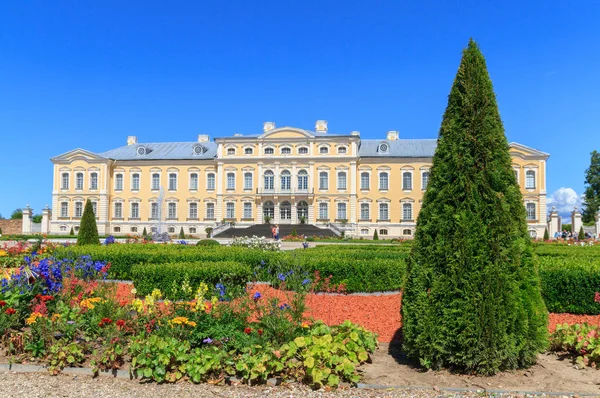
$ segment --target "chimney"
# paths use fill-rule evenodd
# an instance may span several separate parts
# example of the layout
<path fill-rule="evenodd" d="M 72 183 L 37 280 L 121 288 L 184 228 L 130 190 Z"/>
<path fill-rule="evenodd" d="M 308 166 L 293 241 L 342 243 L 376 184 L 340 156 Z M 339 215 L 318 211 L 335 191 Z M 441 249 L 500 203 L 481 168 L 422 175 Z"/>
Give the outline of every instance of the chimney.
<path fill-rule="evenodd" d="M 395 141 L 399 139 L 399 132 L 397 131 L 388 131 L 387 134 L 387 140 L 390 141 Z"/>
<path fill-rule="evenodd" d="M 136 145 L 138 141 L 136 136 L 128 136 L 127 141 L 127 146 Z"/>
<path fill-rule="evenodd" d="M 327 132 L 327 121 L 325 120 L 318 120 L 316 121 L 315 130 L 316 132 L 325 133 Z"/>
<path fill-rule="evenodd" d="M 209 135 L 203 134 L 199 134 L 198 137 L 198 142 L 204 143 L 209 141 Z"/>
<path fill-rule="evenodd" d="M 265 133 L 274 129 L 275 129 L 275 123 L 273 122 L 265 122 L 264 125 L 263 130 Z"/>

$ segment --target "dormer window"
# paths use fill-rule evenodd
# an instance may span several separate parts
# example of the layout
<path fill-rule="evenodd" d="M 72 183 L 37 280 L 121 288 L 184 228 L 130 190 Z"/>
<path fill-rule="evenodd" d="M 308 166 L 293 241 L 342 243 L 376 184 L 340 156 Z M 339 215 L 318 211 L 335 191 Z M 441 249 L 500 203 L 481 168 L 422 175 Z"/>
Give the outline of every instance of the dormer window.
<path fill-rule="evenodd" d="M 346 154 L 347 152 L 347 148 L 344 146 L 340 146 L 342 147 L 338 147 L 338 154 Z"/>
<path fill-rule="evenodd" d="M 285 147 L 281 148 L 281 154 L 286 155 L 292 154 L 291 153 L 291 148 L 289 147 Z"/>
<path fill-rule="evenodd" d="M 252 155 L 253 153 L 253 149 L 251 148 L 245 148 L 244 153 L 246 155 Z"/>
<path fill-rule="evenodd" d="M 139 156 L 144 156 L 148 153 L 146 148 L 141 146 L 136 149 L 138 157 Z"/>
<path fill-rule="evenodd" d="M 308 147 L 299 147 L 298 149 L 298 153 L 301 154 L 308 154 Z"/>
<path fill-rule="evenodd" d="M 272 147 L 268 147 L 264 149 L 264 154 L 266 155 L 270 155 L 274 154 L 274 149 Z"/>
<path fill-rule="evenodd" d="M 235 148 L 228 148 L 227 151 L 227 155 L 235 155 Z"/>
<path fill-rule="evenodd" d="M 205 151 L 206 153 L 206 148 L 201 145 L 196 145 L 193 147 L 193 151 L 194 155 L 202 155 Z"/>
<path fill-rule="evenodd" d="M 381 143 L 379 146 L 378 151 L 381 153 L 387 153 L 389 150 L 389 145 L 386 143 Z"/>
<path fill-rule="evenodd" d="M 328 147 L 327 147 L 324 146 L 319 148 L 319 153 L 322 154 L 328 154 L 329 150 Z"/>

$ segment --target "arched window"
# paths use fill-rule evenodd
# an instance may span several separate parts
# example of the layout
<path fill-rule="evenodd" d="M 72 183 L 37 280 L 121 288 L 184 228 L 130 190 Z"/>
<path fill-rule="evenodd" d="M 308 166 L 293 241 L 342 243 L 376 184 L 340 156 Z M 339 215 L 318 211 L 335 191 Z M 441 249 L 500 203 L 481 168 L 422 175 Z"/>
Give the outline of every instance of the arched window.
<path fill-rule="evenodd" d="M 66 190 L 70 189 L 69 188 L 69 173 L 62 173 L 61 182 L 61 189 Z"/>
<path fill-rule="evenodd" d="M 287 191 L 291 190 L 291 175 L 289 171 L 288 170 L 284 170 L 281 174 L 281 190 L 283 191 Z"/>
<path fill-rule="evenodd" d="M 175 228 L 173 227 L 168 227 L 168 233 L 172 234 L 175 233 Z"/>
<path fill-rule="evenodd" d="M 388 190 L 389 188 L 389 182 L 388 173 L 386 172 L 381 172 L 379 175 L 379 189 L 382 190 Z"/>
<path fill-rule="evenodd" d="M 291 148 L 289 147 L 284 147 L 282 148 L 281 149 L 281 154 L 286 155 L 291 154 Z"/>
<path fill-rule="evenodd" d="M 216 183 L 215 182 L 215 175 L 214 173 L 210 173 L 208 174 L 207 175 L 207 190 L 214 190 L 215 188 Z"/>
<path fill-rule="evenodd" d="M 251 148 L 245 148 L 244 150 L 244 154 L 247 155 L 252 155 L 253 153 L 253 149 Z"/>
<path fill-rule="evenodd" d="M 430 176 L 430 172 L 427 171 L 422 173 L 422 190 L 426 190 L 429 180 Z"/>
<path fill-rule="evenodd" d="M 197 233 L 197 229 L 194 227 L 190 227 L 189 229 L 189 233 L 191 234 L 195 234 Z"/>
<path fill-rule="evenodd" d="M 122 174 L 119 174 L 115 175 L 115 190 L 118 191 L 122 191 L 123 189 L 123 176 Z"/>
<path fill-rule="evenodd" d="M 264 173 L 264 190 L 269 191 L 275 190 L 274 189 L 274 173 L 269 170 Z"/>
<path fill-rule="evenodd" d="M 249 190 L 252 189 L 253 183 L 252 173 L 248 172 L 247 172 L 245 173 L 244 174 L 244 188 L 245 190 Z"/>
<path fill-rule="evenodd" d="M 347 188 L 347 183 L 346 172 L 338 172 L 337 179 L 337 189 L 340 190 L 346 190 Z"/>
<path fill-rule="evenodd" d="M 153 172 L 151 180 L 152 179 L 151 189 L 154 190 L 159 190 L 160 188 L 160 174 L 158 173 L 154 173 Z"/>
<path fill-rule="evenodd" d="M 264 149 L 264 154 L 266 155 L 270 155 L 274 154 L 274 148 L 270 147 L 268 147 Z"/>
<path fill-rule="evenodd" d="M 198 205 L 196 202 L 192 202 L 190 203 L 189 204 L 189 218 L 194 220 L 198 219 Z"/>
<path fill-rule="evenodd" d="M 227 173 L 226 179 L 227 177 L 227 187 L 226 189 L 230 190 L 234 190 L 235 188 L 235 173 L 229 172 L 231 173 Z"/>
<path fill-rule="evenodd" d="M 268 201 L 263 204 L 263 218 L 267 218 L 272 219 L 274 216 L 274 203 L 270 201 Z"/>
<path fill-rule="evenodd" d="M 347 148 L 345 146 L 341 146 L 339 147 L 338 148 L 338 154 L 346 154 L 347 152 Z"/>
<path fill-rule="evenodd" d="M 298 153 L 301 154 L 308 154 L 308 151 L 309 153 L 308 147 L 306 147 L 302 146 L 304 147 L 299 147 L 298 149 Z"/>
<path fill-rule="evenodd" d="M 228 148 L 227 151 L 227 155 L 235 155 L 235 148 Z"/>
<path fill-rule="evenodd" d="M 291 206 L 290 202 L 286 201 L 284 201 L 280 206 L 280 216 L 281 220 L 291 220 Z"/>
<path fill-rule="evenodd" d="M 526 171 L 526 189 L 535 189 L 536 183 L 535 179 L 536 181 L 535 171 L 533 170 L 530 170 Z"/>
<path fill-rule="evenodd" d="M 134 191 L 138 191 L 140 188 L 140 175 L 137 173 L 133 174 L 132 173 L 131 188 Z"/>
<path fill-rule="evenodd" d="M 363 220 L 369 220 L 370 218 L 370 208 L 369 203 L 361 203 L 360 206 L 360 219 Z"/>
<path fill-rule="evenodd" d="M 403 185 L 403 190 L 412 190 L 412 173 L 410 172 L 404 172 L 403 175 L 403 180 L 402 187 Z"/>
<path fill-rule="evenodd" d="M 61 226 L 60 227 L 60 231 L 62 232 L 66 232 L 67 230 L 67 226 L 63 225 Z"/>
<path fill-rule="evenodd" d="M 170 173 L 169 176 L 169 190 L 173 191 L 176 190 L 177 190 L 177 174 L 175 173 Z"/>
<path fill-rule="evenodd" d="M 537 220 L 536 205 L 535 203 L 527 203 L 526 206 L 527 220 Z"/>
<path fill-rule="evenodd" d="M 410 221 L 413 219 L 412 210 L 412 204 L 410 203 L 403 203 L 402 206 L 402 220 L 405 221 Z"/>
<path fill-rule="evenodd" d="M 298 190 L 301 191 L 307 191 L 308 189 L 308 174 L 306 170 L 300 170 L 298 173 Z"/>
<path fill-rule="evenodd" d="M 90 174 L 90 189 L 93 190 L 97 190 L 98 188 L 98 173 L 94 172 Z"/>
<path fill-rule="evenodd" d="M 130 231 L 133 233 L 137 233 L 138 229 L 139 228 L 134 226 L 130 228 Z"/>
<path fill-rule="evenodd" d="M 369 229 L 367 228 L 362 228 L 360 232 L 362 236 L 363 235 L 368 235 L 369 233 Z"/>
<path fill-rule="evenodd" d="M 319 153 L 322 154 L 328 154 L 329 150 L 328 147 L 324 146 L 323 146 L 319 148 Z"/>
<path fill-rule="evenodd" d="M 322 190 L 327 190 L 328 188 L 328 173 L 323 171 L 319 173 L 319 189 Z"/>
<path fill-rule="evenodd" d="M 403 235 L 408 236 L 412 235 L 412 233 L 411 229 L 404 229 L 403 231 Z"/>
<path fill-rule="evenodd" d="M 306 201 L 302 201 L 297 204 L 297 216 L 299 221 L 302 222 L 303 219 L 305 223 L 306 221 L 307 223 L 308 215 L 308 204 Z"/>
<path fill-rule="evenodd" d="M 167 206 L 168 212 L 167 217 L 170 219 L 176 219 L 177 217 L 177 208 L 176 203 L 170 202 L 172 203 L 168 203 L 168 208 Z"/>
<path fill-rule="evenodd" d="M 379 220 L 389 220 L 389 204 L 387 203 L 379 203 Z"/>
<path fill-rule="evenodd" d="M 197 173 L 193 173 L 191 174 L 190 175 L 190 190 L 198 190 L 199 182 L 198 174 Z"/>
<path fill-rule="evenodd" d="M 79 190 L 83 190 L 84 180 L 84 174 L 82 173 L 77 173 L 76 176 L 76 189 Z"/>
<path fill-rule="evenodd" d="M 369 190 L 370 188 L 370 174 L 367 172 L 362 172 L 361 175 L 361 190 Z"/>

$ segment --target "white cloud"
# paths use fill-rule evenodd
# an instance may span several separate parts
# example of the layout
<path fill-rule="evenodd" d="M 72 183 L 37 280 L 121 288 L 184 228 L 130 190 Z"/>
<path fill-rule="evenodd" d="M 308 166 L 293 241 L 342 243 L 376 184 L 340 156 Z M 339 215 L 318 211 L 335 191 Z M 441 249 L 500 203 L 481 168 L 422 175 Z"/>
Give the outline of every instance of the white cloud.
<path fill-rule="evenodd" d="M 549 211 L 554 205 L 562 217 L 563 216 L 570 215 L 576 205 L 580 210 L 581 208 L 582 198 L 571 188 L 561 187 L 552 194 L 548 196 L 548 207 Z"/>

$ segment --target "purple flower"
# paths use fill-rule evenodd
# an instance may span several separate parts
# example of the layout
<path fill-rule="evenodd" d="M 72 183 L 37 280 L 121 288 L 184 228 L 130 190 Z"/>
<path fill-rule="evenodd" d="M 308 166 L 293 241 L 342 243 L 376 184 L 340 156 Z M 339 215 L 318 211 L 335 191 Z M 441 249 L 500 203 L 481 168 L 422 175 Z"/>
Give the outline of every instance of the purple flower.
<path fill-rule="evenodd" d="M 281 307 L 279 307 L 281 311 L 282 310 L 288 309 L 291 307 L 286 303 L 283 304 L 279 306 Z"/>
<path fill-rule="evenodd" d="M 203 340 L 203 343 L 208 344 L 210 344 L 214 341 L 210 338 L 207 338 Z"/>
<path fill-rule="evenodd" d="M 75 321 L 71 320 L 66 322 L 66 323 L 70 325 L 75 324 Z"/>
<path fill-rule="evenodd" d="M 254 296 L 253 294 L 253 298 L 256 302 L 257 301 L 263 296 L 258 292 L 255 292 Z"/>
<path fill-rule="evenodd" d="M 282 281 L 285 281 L 286 276 L 282 273 L 281 273 L 279 274 L 278 275 L 278 279 Z"/>
<path fill-rule="evenodd" d="M 304 279 L 302 282 L 302 285 L 305 285 L 311 282 L 311 280 L 307 278 L 308 279 Z"/>

